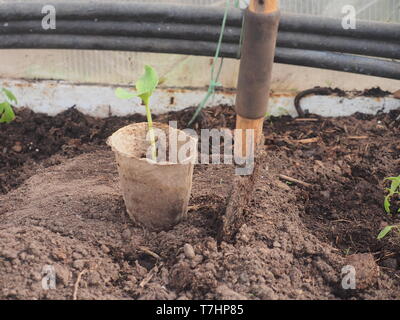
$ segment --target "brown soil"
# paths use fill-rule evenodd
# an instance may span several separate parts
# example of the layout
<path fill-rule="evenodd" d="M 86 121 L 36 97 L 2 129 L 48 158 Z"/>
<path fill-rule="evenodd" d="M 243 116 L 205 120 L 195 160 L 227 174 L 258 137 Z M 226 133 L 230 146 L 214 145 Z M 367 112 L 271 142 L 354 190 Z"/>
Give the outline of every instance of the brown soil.
<path fill-rule="evenodd" d="M 255 186 L 255 197 L 246 211 L 245 220 L 232 242 L 217 242 L 219 220 L 225 211 L 234 175 L 232 166 L 196 165 L 189 218 L 168 232 L 149 232 L 134 225 L 127 216 L 119 187 L 113 154 L 105 144 L 105 139 L 113 132 L 128 123 L 145 120 L 140 115 L 124 118 L 92 119 L 72 109 L 53 118 L 22 110 L 17 113 L 17 122 L 0 126 L 0 241 L 0 299 L 72 299 L 79 273 L 80 279 L 75 293 L 78 299 L 288 299 L 399 299 L 400 239 L 393 235 L 379 241 L 375 238 L 384 225 L 396 223 L 399 219 L 384 214 L 383 203 L 384 177 L 398 175 L 400 171 L 400 131 L 399 110 L 374 117 L 362 115 L 336 119 L 316 118 L 312 121 L 296 121 L 289 118 L 272 119 L 265 124 L 265 159 Z M 380 267 L 379 281 L 366 282 L 363 290 L 345 291 L 341 288 L 340 272 L 348 254 L 371 253 Z M 234 115 L 230 107 L 219 106 L 205 111 L 195 127 L 234 127 Z M 46 291 L 41 286 L 43 265 L 54 265 L 57 276 L 57 289 Z M 157 121 L 177 120 L 181 129 L 191 117 L 191 110 L 157 117 Z M 285 175 L 305 183 L 289 183 L 278 176 Z M 373 264 L 365 254 L 361 266 Z M 194 253 L 185 246 L 188 242 L 193 247 Z"/>

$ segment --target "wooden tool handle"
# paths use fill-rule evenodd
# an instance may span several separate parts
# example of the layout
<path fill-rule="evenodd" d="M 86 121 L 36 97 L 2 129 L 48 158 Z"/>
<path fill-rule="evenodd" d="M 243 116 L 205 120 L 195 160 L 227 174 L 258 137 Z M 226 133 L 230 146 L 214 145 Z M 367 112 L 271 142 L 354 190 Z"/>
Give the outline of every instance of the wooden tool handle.
<path fill-rule="evenodd" d="M 277 0 L 251 0 L 250 4 L 249 5 L 249 10 L 255 12 L 259 12 L 270 13 L 278 10 L 279 5 L 279 1 Z"/>

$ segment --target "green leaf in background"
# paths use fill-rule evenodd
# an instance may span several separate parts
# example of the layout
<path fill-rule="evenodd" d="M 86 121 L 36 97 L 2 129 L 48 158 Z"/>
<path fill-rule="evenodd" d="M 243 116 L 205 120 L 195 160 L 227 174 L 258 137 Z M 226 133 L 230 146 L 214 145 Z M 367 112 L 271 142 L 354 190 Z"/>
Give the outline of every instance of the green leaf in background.
<path fill-rule="evenodd" d="M 120 99 L 130 99 L 138 95 L 136 94 L 128 91 L 121 88 L 117 88 L 115 91 L 115 95 Z"/>
<path fill-rule="evenodd" d="M 8 123 L 14 120 L 15 119 L 15 115 L 10 103 L 6 102 L 4 102 L 0 104 L 0 123 Z"/>
<path fill-rule="evenodd" d="M 386 236 L 394 227 L 395 226 L 386 226 L 379 234 L 377 238 L 379 240 L 380 240 Z"/>
<path fill-rule="evenodd" d="M 17 100 L 13 93 L 7 89 L 3 88 L 2 91 L 6 96 L 9 101 L 9 102 L 17 104 Z"/>

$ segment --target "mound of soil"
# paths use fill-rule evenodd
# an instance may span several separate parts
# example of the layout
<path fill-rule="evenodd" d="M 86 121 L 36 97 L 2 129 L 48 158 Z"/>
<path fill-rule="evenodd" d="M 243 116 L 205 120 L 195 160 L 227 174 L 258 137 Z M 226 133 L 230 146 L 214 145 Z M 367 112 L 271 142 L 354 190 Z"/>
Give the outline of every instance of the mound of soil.
<path fill-rule="evenodd" d="M 398 143 L 400 136 L 400 110 L 374 117 L 359 114 L 352 117 L 333 119 L 318 118 L 298 120 L 287 118 L 272 119 L 265 124 L 266 143 L 263 165 L 256 183 L 254 199 L 246 210 L 244 222 L 231 242 L 218 242 L 218 221 L 225 212 L 235 170 L 229 165 L 199 165 L 195 167 L 193 188 L 188 219 L 168 232 L 149 232 L 133 224 L 127 216 L 118 183 L 118 178 L 113 154 L 105 145 L 105 139 L 113 132 L 128 123 L 145 120 L 140 116 L 121 118 L 96 119 L 85 116 L 72 109 L 53 118 L 22 110 L 17 113 L 17 121 L 9 125 L 0 124 L 0 184 L 1 188 L 0 203 L 0 299 L 299 299 L 358 299 L 399 298 L 399 238 L 393 235 L 379 241 L 375 238 L 384 225 L 396 223 L 398 217 L 385 215 L 382 203 L 385 177 L 398 175 L 400 171 L 400 150 Z M 341 268 L 349 262 L 348 255 L 364 269 L 368 265 L 375 270 L 375 260 L 380 266 L 379 279 L 374 273 L 360 290 L 342 290 Z M 234 114 L 229 106 L 206 109 L 194 127 L 234 127 Z M 43 266 L 53 266 L 56 273 L 56 290 L 42 289 Z M 157 121 L 177 120 L 179 128 L 184 128 L 192 113 L 188 110 L 157 117 Z M 373 260 L 361 261 L 372 254 Z"/>

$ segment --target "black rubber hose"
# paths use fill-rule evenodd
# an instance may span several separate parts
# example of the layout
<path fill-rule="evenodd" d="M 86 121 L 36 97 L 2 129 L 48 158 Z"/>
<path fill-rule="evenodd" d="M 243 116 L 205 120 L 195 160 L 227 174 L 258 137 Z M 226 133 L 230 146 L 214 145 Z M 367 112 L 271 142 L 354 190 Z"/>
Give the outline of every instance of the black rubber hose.
<path fill-rule="evenodd" d="M 176 23 L 143 22 L 113 21 L 103 21 L 99 22 L 82 20 L 73 21 L 67 20 L 57 20 L 56 29 L 51 29 L 47 30 L 43 29 L 40 21 L 11 21 L 6 24 L 0 24 L 0 34 L 26 34 L 30 33 L 45 34 L 65 34 L 88 35 L 124 36 L 162 38 L 211 41 L 218 42 L 221 30 L 221 26 L 213 25 L 200 25 Z M 226 26 L 224 34 L 223 41 L 230 43 L 239 43 L 240 40 L 241 28 L 237 27 Z"/>
<path fill-rule="evenodd" d="M 212 7 L 185 5 L 155 4 L 133 3 L 117 1 L 111 2 L 49 2 L 24 2 L 0 3 L 0 20 L 6 21 L 15 20 L 41 20 L 46 15 L 41 12 L 44 6 L 52 5 L 56 9 L 57 19 L 75 20 L 79 19 L 84 20 L 88 19 L 95 20 L 111 20 L 120 21 L 125 20 L 141 22 L 145 21 L 152 22 L 170 22 L 194 24 L 208 24 L 221 25 L 224 16 L 225 8 L 221 7 Z M 242 27 L 242 10 L 232 8 L 229 12 L 226 24 L 230 26 Z"/>
<path fill-rule="evenodd" d="M 108 20 L 121 21 L 126 20 L 139 22 L 150 21 L 164 23 L 168 22 L 211 25 L 220 25 L 224 15 L 224 8 L 214 7 L 179 5 L 131 3 L 118 1 L 110 2 L 53 2 L 24 2 L 0 3 L 0 21 L 5 22 L 13 20 L 41 20 L 45 16 L 41 12 L 44 5 L 53 5 L 56 9 L 58 19 L 81 20 Z M 357 20 L 356 29 L 345 30 L 342 26 L 342 19 L 320 17 L 308 15 L 282 14 L 280 25 L 280 30 L 285 31 L 344 36 L 348 37 L 398 41 L 400 37 L 400 24 L 391 23 L 373 22 Z M 241 10 L 231 8 L 226 25 L 241 27 L 243 15 Z"/>
<path fill-rule="evenodd" d="M 12 21 L 4 25 L 0 26 L 0 34 L 21 34 L 28 33 L 61 34 L 93 35 L 122 36 L 161 38 L 165 38 L 181 40 L 197 40 L 218 42 L 220 31 L 220 26 L 213 26 L 169 23 L 143 22 L 121 22 L 105 21 L 101 22 L 87 21 L 78 21 L 58 20 L 56 30 L 44 30 L 38 21 Z M 277 42 L 278 46 L 282 47 L 339 52 L 395 59 L 400 59 L 400 40 L 397 42 L 359 39 L 355 39 L 346 37 L 330 36 L 328 37 L 323 35 L 287 32 L 279 32 Z M 240 37 L 241 29 L 237 27 L 226 27 L 223 39 L 224 43 L 239 43 Z"/>
<path fill-rule="evenodd" d="M 279 32 L 277 42 L 278 46 L 298 49 L 302 49 L 326 51 L 355 54 L 385 58 L 396 59 L 400 59 L 400 38 L 398 42 L 389 41 L 385 41 L 361 39 L 357 39 L 346 37 L 320 35 L 318 34 L 296 33 L 288 32 Z"/>
<path fill-rule="evenodd" d="M 217 44 L 215 42 L 146 38 L 113 37 L 103 36 L 52 35 L 46 35 L 30 34 L 28 35 L 0 35 L 0 48 L 7 49 L 13 48 L 30 49 L 77 49 L 100 50 L 131 51 L 184 54 L 206 56 L 214 56 Z M 278 47 L 276 50 L 275 62 L 280 63 L 326 69 L 369 75 L 400 80 L 400 63 L 385 60 L 356 56 L 352 55 L 308 50 L 304 50 Z M 231 44 L 223 43 L 221 50 L 221 57 L 236 58 L 239 51 L 239 46 L 235 44 Z"/>
<path fill-rule="evenodd" d="M 326 35 L 333 35 L 357 38 L 374 39 L 400 41 L 400 23 L 389 23 L 365 21 L 357 19 L 356 25 L 356 29 L 351 29 L 345 30 L 342 25 L 342 20 L 337 18 L 321 17 L 309 15 L 289 14 L 285 14 L 281 16 L 280 27 L 280 31 L 288 31 L 308 33 L 316 33 Z"/>
<path fill-rule="evenodd" d="M 143 52 L 170 53 L 206 56 L 213 56 L 217 48 L 217 42 L 198 41 L 167 39 L 154 38 L 95 36 L 73 35 L 55 35 L 30 34 L 26 35 L 0 35 L 0 49 L 75 49 L 98 50 L 132 51 Z M 231 44 L 223 43 L 221 49 L 221 57 L 237 58 L 239 54 L 239 46 L 235 44 Z"/>
<path fill-rule="evenodd" d="M 276 51 L 275 62 L 279 63 L 310 67 L 354 73 L 380 77 L 400 80 L 400 63 L 384 60 L 364 57 L 347 54 L 306 50 L 283 48 L 277 48 Z"/>

